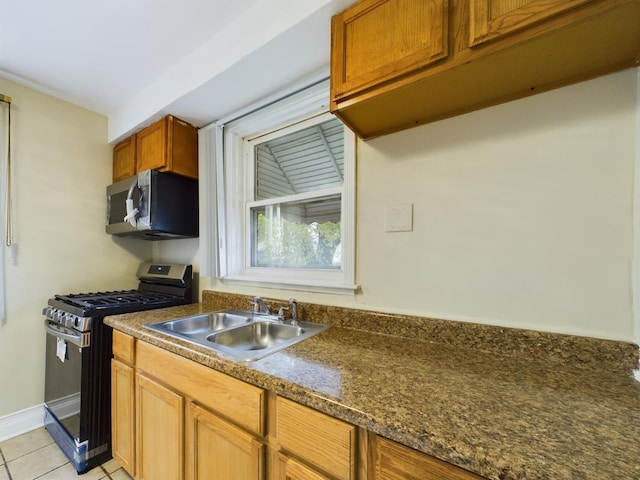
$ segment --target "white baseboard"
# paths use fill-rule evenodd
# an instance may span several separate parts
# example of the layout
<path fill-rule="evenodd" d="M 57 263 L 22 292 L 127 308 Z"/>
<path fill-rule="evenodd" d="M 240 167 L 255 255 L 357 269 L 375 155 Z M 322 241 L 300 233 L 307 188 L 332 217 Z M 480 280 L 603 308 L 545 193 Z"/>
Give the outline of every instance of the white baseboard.
<path fill-rule="evenodd" d="M 43 426 L 44 424 L 44 404 L 40 404 L 2 417 L 0 417 L 0 442 Z"/>

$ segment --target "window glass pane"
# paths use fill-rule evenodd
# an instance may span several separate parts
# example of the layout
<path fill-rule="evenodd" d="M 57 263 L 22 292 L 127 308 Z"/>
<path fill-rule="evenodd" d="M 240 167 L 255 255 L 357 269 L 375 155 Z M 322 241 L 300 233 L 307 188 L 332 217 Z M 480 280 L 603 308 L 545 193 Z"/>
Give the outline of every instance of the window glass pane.
<path fill-rule="evenodd" d="M 251 208 L 252 234 L 252 255 L 251 264 L 254 267 L 339 269 L 341 265 L 341 195 L 333 195 L 326 198 L 276 204 Z"/>
<path fill-rule="evenodd" d="M 325 188 L 342 186 L 344 174 L 344 126 L 337 118 L 326 122 L 261 143 L 254 147 L 256 174 L 255 201 L 313 191 Z"/>

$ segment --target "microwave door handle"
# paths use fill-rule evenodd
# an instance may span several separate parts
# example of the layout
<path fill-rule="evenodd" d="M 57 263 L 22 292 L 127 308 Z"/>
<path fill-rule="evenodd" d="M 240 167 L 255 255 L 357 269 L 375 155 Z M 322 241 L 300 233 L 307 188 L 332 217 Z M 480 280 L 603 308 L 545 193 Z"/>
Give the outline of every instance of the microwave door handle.
<path fill-rule="evenodd" d="M 137 181 L 131 185 L 129 189 L 126 201 L 126 211 L 127 213 L 123 220 L 130 223 L 132 227 L 136 227 L 137 223 L 136 216 L 139 212 L 138 208 L 134 207 L 133 194 L 134 189 L 138 187 Z"/>
<path fill-rule="evenodd" d="M 45 328 L 47 333 L 62 339 L 70 342 L 79 347 L 84 347 L 83 342 L 82 334 L 68 333 L 73 331 L 47 319 L 45 321 Z M 58 328 L 64 329 L 64 332 L 59 331 Z M 52 325 L 56 325 L 58 327 L 53 329 Z"/>

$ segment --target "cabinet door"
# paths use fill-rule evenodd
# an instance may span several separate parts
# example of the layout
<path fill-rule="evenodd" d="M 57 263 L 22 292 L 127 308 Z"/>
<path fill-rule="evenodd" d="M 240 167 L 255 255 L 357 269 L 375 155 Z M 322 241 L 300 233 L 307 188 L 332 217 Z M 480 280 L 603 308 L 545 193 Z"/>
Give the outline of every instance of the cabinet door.
<path fill-rule="evenodd" d="M 413 72 L 447 56 L 448 50 L 448 0 L 364 0 L 332 18 L 331 81 L 331 96 L 334 101 Z"/>
<path fill-rule="evenodd" d="M 277 473 L 276 480 L 330 480 L 329 477 L 322 475 L 292 458 L 278 452 L 277 457 L 278 468 Z"/>
<path fill-rule="evenodd" d="M 468 471 L 457 467 L 435 458 L 376 435 L 369 434 L 369 480 L 479 480 L 483 478 Z"/>
<path fill-rule="evenodd" d="M 131 475 L 135 475 L 135 430 L 134 403 L 135 373 L 133 368 L 113 358 L 112 363 L 112 455 L 117 459 L 125 470 Z"/>
<path fill-rule="evenodd" d="M 134 135 L 116 145 L 113 150 L 113 182 L 116 182 L 132 176 L 136 173 L 136 136 Z"/>
<path fill-rule="evenodd" d="M 168 124 L 167 133 L 168 131 L 167 152 L 168 157 L 167 164 L 167 168 L 174 173 L 193 178 L 198 178 L 198 136 L 197 129 L 191 125 L 175 117 L 167 117 Z"/>
<path fill-rule="evenodd" d="M 136 167 L 138 172 L 150 169 L 163 170 L 167 167 L 167 124 L 168 126 L 167 116 L 144 129 L 137 134 L 136 159 Z"/>
<path fill-rule="evenodd" d="M 594 1 L 592 0 L 470 0 L 470 42 L 471 46 L 477 45 L 487 41 L 499 38 L 512 32 L 576 7 Z"/>
<path fill-rule="evenodd" d="M 257 439 L 248 433 L 221 419 L 207 410 L 191 402 L 187 406 L 186 441 L 186 479 L 193 480 L 226 479 L 241 480 L 263 480 L 265 476 L 265 446 Z"/>
<path fill-rule="evenodd" d="M 138 373 L 136 377 L 136 446 L 137 456 L 136 460 L 137 480 L 156 480 L 164 478 L 180 480 L 184 479 L 184 423 L 183 398 L 177 394 L 148 378 Z"/>

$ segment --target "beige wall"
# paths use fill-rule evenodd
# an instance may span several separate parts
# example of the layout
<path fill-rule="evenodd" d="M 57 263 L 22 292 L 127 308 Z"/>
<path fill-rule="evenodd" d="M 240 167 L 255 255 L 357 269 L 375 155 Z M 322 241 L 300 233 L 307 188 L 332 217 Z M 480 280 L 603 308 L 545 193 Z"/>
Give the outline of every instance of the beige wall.
<path fill-rule="evenodd" d="M 14 174 L 14 238 L 17 245 L 17 258 L 9 259 L 5 247 L 6 275 L 7 319 L 0 329 L 0 417 L 43 403 L 44 369 L 44 334 L 42 309 L 53 294 L 110 289 L 136 288 L 136 266 L 151 255 L 149 245 L 133 241 L 116 241 L 104 233 L 105 205 L 105 188 L 111 179 L 111 148 L 107 143 L 107 118 L 0 78 L 0 93 L 13 97 L 12 112 L 12 129 Z"/>
<path fill-rule="evenodd" d="M 369 309 L 638 342 L 635 337 L 632 303 L 633 209 L 634 176 L 638 139 L 638 76 L 636 68 L 601 78 L 358 144 L 357 217 L 357 282 L 362 288 L 355 296 L 317 295 L 227 285 L 205 278 L 200 285 L 226 291 L 287 297 L 290 293 L 303 300 Z M 410 233 L 384 233 L 384 207 L 408 203 L 414 204 L 414 229 Z"/>

